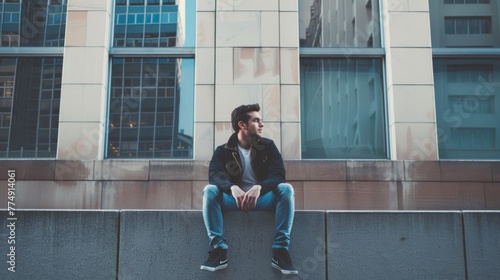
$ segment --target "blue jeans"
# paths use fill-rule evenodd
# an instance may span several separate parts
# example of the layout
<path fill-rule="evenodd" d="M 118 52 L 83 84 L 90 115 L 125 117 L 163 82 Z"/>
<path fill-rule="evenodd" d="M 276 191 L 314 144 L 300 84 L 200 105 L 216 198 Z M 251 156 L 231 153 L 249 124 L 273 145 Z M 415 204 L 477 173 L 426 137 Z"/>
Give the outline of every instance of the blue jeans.
<path fill-rule="evenodd" d="M 294 216 L 294 191 L 292 186 L 287 183 L 280 183 L 274 191 L 269 192 L 258 198 L 255 209 L 253 210 L 262 211 L 270 211 L 275 210 L 275 238 L 272 247 L 273 249 L 282 248 L 288 249 L 290 242 L 290 233 L 292 228 Z M 210 241 L 210 245 L 215 248 L 220 247 L 224 249 L 228 248 L 223 232 L 223 220 L 222 211 L 243 211 L 238 208 L 235 200 L 233 196 L 229 194 L 220 191 L 216 185 L 207 185 L 203 191 L 203 218 Z"/>

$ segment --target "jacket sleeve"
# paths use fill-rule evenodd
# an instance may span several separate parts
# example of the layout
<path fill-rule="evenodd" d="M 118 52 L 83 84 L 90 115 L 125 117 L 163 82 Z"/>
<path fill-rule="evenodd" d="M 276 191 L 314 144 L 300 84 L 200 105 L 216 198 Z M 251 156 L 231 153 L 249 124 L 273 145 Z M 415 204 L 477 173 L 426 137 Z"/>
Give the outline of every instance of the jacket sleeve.
<path fill-rule="evenodd" d="M 222 192 L 230 193 L 230 187 L 235 184 L 230 181 L 229 176 L 225 170 L 224 149 L 223 147 L 219 147 L 215 150 L 209 165 L 209 184 L 217 186 Z"/>
<path fill-rule="evenodd" d="M 267 177 L 259 183 L 262 187 L 261 192 L 261 196 L 267 193 L 276 189 L 277 185 L 286 181 L 286 174 L 284 166 L 282 157 L 273 141 L 269 142 L 268 152 L 269 168 Z"/>

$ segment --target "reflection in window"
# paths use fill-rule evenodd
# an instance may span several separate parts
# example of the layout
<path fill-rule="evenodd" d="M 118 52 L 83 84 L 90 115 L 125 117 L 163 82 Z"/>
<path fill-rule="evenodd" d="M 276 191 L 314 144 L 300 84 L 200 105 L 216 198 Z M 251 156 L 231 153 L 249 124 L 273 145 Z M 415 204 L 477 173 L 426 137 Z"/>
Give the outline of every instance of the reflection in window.
<path fill-rule="evenodd" d="M 302 158 L 307 159 L 374 159 L 387 158 L 386 140 L 386 126 L 384 108 L 382 73 L 382 59 L 307 59 L 301 58 L 301 106 L 302 140 Z"/>
<path fill-rule="evenodd" d="M 500 47 L 500 1 L 462 0 L 447 0 L 443 1 L 429 1 L 429 6 L 431 25 L 432 46 L 435 48 L 485 48 Z"/>
<path fill-rule="evenodd" d="M 357 1 L 335 0 L 299 0 L 299 17 L 300 47 L 347 47 L 368 48 L 381 47 L 380 37 L 379 0 Z"/>
<path fill-rule="evenodd" d="M 22 1 L 0 1 L 0 30 L 2 38 L 0 45 L 6 47 L 33 46 L 59 47 L 64 46 L 67 4 L 65 0 L 24 0 Z"/>
<path fill-rule="evenodd" d="M 0 158 L 40 158 L 55 157 L 57 144 L 62 67 L 62 58 L 0 58 Z"/>
<path fill-rule="evenodd" d="M 109 117 L 108 147 L 107 158 L 192 158 L 193 146 L 193 125 L 194 59 L 158 58 L 113 58 L 112 63 L 112 80 Z"/>
<path fill-rule="evenodd" d="M 146 1 L 142 0 L 129 0 L 129 2 L 125 1 L 116 1 L 115 12 L 114 37 L 113 47 L 182 47 L 187 45 L 191 40 L 186 43 L 186 18 L 193 8 L 194 0 L 178 1 L 169 0 L 169 1 L 150 0 Z M 185 11 L 185 8 L 189 8 L 186 15 L 180 15 L 179 13 Z M 191 38 L 195 34 L 188 34 Z"/>
<path fill-rule="evenodd" d="M 436 107 L 439 143 L 439 154 L 441 159 L 500 159 L 500 112 L 500 89 L 498 85 L 500 81 L 500 59 L 434 59 L 434 66 Z"/>
<path fill-rule="evenodd" d="M 491 34 L 492 30 L 492 26 L 491 17 L 445 17 L 445 34 Z"/>
<path fill-rule="evenodd" d="M 489 4 L 490 2 L 490 0 L 444 0 L 444 4 Z"/>

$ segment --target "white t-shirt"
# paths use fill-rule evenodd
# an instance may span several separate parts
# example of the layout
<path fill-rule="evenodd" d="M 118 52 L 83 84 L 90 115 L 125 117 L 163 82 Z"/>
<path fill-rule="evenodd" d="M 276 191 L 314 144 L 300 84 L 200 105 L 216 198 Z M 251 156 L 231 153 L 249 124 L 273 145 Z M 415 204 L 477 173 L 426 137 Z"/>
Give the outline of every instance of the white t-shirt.
<path fill-rule="evenodd" d="M 251 149 L 245 149 L 239 145 L 238 144 L 238 148 L 240 156 L 242 160 L 242 165 L 243 171 L 242 180 L 240 188 L 245 192 L 246 192 L 255 185 L 257 184 L 256 176 L 255 175 L 253 170 L 251 166 L 251 162 L 250 155 Z"/>

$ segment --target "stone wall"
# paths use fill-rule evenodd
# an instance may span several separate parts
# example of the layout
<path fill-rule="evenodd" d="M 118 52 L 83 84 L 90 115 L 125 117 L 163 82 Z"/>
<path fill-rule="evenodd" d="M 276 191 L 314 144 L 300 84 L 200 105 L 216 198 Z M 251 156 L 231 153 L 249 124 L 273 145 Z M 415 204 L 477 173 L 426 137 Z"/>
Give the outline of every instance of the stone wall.
<path fill-rule="evenodd" d="M 296 209 L 301 210 L 500 210 L 500 161 L 348 161 L 290 160 L 285 162 L 288 181 L 293 184 L 296 194 Z M 8 169 L 16 170 L 16 208 L 31 209 L 201 209 L 201 191 L 208 182 L 208 161 L 112 160 L 78 161 L 52 160 L 2 160 L 0 164 L 0 180 L 8 180 Z M 7 207 L 7 185 L 3 184 L 5 190 L 0 192 L 0 207 Z"/>

